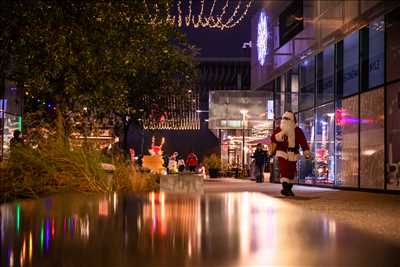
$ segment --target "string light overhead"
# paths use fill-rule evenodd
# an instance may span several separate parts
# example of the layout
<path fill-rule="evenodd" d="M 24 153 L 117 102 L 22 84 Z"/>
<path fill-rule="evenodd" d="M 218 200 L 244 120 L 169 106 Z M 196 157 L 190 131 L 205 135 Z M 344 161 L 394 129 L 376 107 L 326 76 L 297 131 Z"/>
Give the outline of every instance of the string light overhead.
<path fill-rule="evenodd" d="M 200 130 L 200 114 L 196 111 L 200 109 L 199 102 L 200 99 L 198 94 L 191 93 L 190 97 L 175 96 L 173 95 L 169 96 L 165 101 L 166 110 L 162 116 L 158 119 L 154 119 L 148 118 L 143 120 L 144 129 L 149 130 Z"/>
<path fill-rule="evenodd" d="M 168 6 L 168 16 L 164 19 L 160 19 L 160 10 L 157 4 L 151 5 L 144 0 L 145 5 L 149 11 L 151 23 L 156 24 L 167 23 L 179 27 L 208 28 L 223 30 L 231 29 L 238 25 L 245 17 L 254 1 L 255 0 L 243 0 L 233 1 L 225 0 L 224 5 L 218 8 L 217 4 L 217 0 L 200 0 L 200 7 L 195 11 L 193 4 L 193 0 L 186 1 L 178 0 L 172 7 Z"/>

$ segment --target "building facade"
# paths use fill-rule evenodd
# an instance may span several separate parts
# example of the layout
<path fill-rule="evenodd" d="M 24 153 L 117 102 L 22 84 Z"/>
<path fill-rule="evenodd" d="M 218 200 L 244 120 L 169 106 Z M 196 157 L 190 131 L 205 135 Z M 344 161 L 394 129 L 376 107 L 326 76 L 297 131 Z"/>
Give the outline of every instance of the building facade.
<path fill-rule="evenodd" d="M 386 191 L 400 191 L 400 34 L 400 3 L 396 1 L 305 1 L 265 1 L 262 9 L 252 19 L 252 74 L 252 87 L 256 90 L 271 90 L 274 94 L 274 115 L 275 125 L 279 125 L 282 114 L 285 110 L 292 110 L 296 115 L 299 126 L 303 129 L 310 144 L 314 157 L 312 161 L 301 160 L 298 165 L 298 183 L 337 187 Z"/>

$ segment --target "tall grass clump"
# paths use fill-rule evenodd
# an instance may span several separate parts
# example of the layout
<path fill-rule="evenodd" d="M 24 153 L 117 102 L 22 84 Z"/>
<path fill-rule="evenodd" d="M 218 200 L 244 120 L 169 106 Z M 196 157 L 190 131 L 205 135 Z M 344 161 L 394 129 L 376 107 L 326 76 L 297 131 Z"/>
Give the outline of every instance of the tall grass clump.
<path fill-rule="evenodd" d="M 72 149 L 69 143 L 69 139 L 65 137 L 62 124 L 57 121 L 56 130 L 52 132 L 45 128 L 38 127 L 35 134 L 31 134 L 26 143 L 18 145 L 11 151 L 9 160 L 0 165 L 0 195 L 2 201 L 20 198 L 34 198 L 42 195 L 66 192 L 102 192 L 123 191 L 146 192 L 158 190 L 157 177 L 148 173 L 141 173 L 125 161 L 111 160 L 114 170 L 110 172 L 103 169 L 104 155 L 98 150 L 93 149 L 88 145 Z"/>

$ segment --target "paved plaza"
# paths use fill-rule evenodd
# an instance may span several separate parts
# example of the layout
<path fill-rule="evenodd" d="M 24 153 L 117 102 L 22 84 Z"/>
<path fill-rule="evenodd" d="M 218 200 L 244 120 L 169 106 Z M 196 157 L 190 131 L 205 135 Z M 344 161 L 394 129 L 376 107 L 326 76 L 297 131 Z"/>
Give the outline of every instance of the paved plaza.
<path fill-rule="evenodd" d="M 258 184 L 253 181 L 227 178 L 222 179 L 208 180 L 205 184 L 205 191 L 209 193 L 226 192 L 260 192 L 281 200 L 301 210 L 306 210 L 321 215 L 325 215 L 336 220 L 350 225 L 355 228 L 400 244 L 400 195 L 394 195 L 379 193 L 339 190 L 324 188 L 296 185 L 294 189 L 296 197 L 285 198 L 280 195 L 281 185 L 273 183 L 266 183 Z"/>

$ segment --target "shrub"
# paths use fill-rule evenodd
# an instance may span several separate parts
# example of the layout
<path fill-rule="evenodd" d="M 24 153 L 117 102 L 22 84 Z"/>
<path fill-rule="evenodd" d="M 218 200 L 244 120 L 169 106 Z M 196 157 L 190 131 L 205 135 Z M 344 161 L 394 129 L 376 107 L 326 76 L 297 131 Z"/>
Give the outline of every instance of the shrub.
<path fill-rule="evenodd" d="M 212 155 L 204 160 L 204 165 L 208 174 L 210 178 L 216 178 L 220 175 L 221 165 L 222 165 L 221 162 L 220 158 L 215 154 L 212 154 Z"/>
<path fill-rule="evenodd" d="M 207 158 L 204 159 L 204 165 L 206 169 L 207 170 L 209 171 L 210 169 L 215 170 L 221 170 L 221 159 L 215 154 L 211 154 L 211 156 Z"/>
<path fill-rule="evenodd" d="M 71 149 L 68 143 L 63 136 L 61 131 L 57 130 L 46 138 L 36 139 L 33 145 L 29 139 L 25 145 L 19 145 L 13 149 L 9 160 L 0 166 L 0 196 L 2 201 L 11 200 L 17 198 L 30 198 L 37 197 L 41 195 L 64 192 L 98 192 L 129 191 L 142 192 L 157 191 L 159 187 L 157 181 L 158 177 L 150 174 L 141 173 L 130 166 L 130 164 L 123 161 L 112 160 L 111 164 L 115 167 L 113 172 L 108 172 L 103 169 L 102 164 L 104 160 L 104 155 L 99 151 L 91 148 L 87 146 L 79 148 Z"/>

